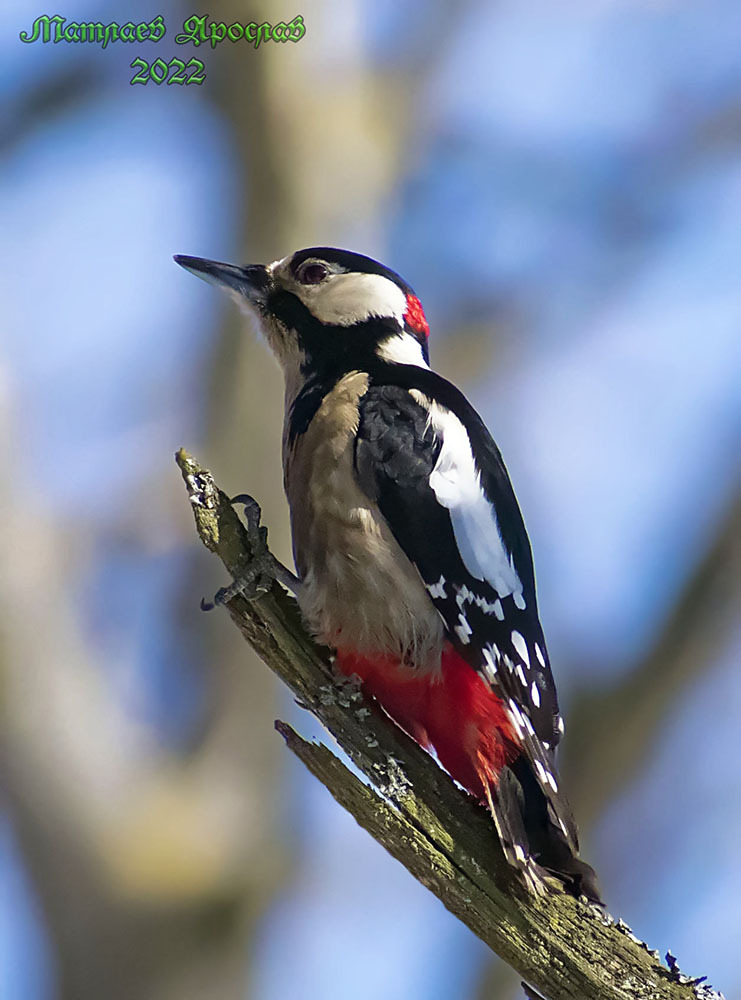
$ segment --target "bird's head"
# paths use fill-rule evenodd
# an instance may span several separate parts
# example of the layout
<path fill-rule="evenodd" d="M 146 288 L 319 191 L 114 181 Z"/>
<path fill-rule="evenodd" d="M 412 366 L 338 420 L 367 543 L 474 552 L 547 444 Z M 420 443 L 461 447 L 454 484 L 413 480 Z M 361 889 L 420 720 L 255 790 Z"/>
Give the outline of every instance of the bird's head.
<path fill-rule="evenodd" d="M 301 250 L 272 264 L 241 267 L 190 256 L 176 256 L 174 261 L 196 275 L 227 290 L 239 305 L 255 316 L 261 329 L 290 381 L 320 372 L 340 372 L 361 368 L 379 358 L 394 363 L 428 366 L 427 340 L 429 329 L 420 301 L 398 274 L 371 258 L 348 251 L 323 246 Z"/>

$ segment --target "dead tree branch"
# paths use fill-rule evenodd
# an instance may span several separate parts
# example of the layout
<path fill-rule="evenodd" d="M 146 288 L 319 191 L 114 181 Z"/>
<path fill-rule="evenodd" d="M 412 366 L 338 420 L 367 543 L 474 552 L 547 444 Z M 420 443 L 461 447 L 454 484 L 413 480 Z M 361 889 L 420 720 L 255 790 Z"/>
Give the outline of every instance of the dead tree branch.
<path fill-rule="evenodd" d="M 552 1000 L 720 1000 L 720 995 L 668 968 L 621 924 L 582 902 L 555 891 L 538 898 L 527 893 L 505 861 L 487 813 L 471 801 L 429 757 L 351 683 L 338 681 L 332 673 L 328 651 L 316 645 L 304 629 L 295 603 L 276 582 L 269 593 L 252 603 L 237 595 L 225 605 L 233 621 L 269 667 L 291 688 L 299 703 L 318 718 L 369 782 L 364 784 L 327 747 L 306 742 L 284 723 L 275 724 L 290 748 L 325 785 L 341 805 L 452 912 L 532 986 Z M 250 556 L 248 536 L 238 516 L 209 473 L 182 450 L 176 457 L 187 487 L 200 539 L 220 558 L 232 576 L 238 576 Z"/>

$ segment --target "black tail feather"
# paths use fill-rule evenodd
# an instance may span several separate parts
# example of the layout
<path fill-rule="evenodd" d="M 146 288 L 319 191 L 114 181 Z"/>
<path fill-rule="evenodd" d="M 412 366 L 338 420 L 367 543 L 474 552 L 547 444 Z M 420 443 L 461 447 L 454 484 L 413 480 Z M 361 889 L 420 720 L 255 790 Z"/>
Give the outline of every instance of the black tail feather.
<path fill-rule="evenodd" d="M 592 867 L 579 858 L 574 828 L 573 844 L 569 841 L 551 814 L 549 804 L 527 758 L 522 755 L 501 771 L 497 788 L 498 811 L 506 816 L 509 829 L 516 831 L 523 849 L 543 868 L 563 881 L 567 891 L 576 896 L 583 895 L 593 902 L 602 903 L 596 875 Z"/>

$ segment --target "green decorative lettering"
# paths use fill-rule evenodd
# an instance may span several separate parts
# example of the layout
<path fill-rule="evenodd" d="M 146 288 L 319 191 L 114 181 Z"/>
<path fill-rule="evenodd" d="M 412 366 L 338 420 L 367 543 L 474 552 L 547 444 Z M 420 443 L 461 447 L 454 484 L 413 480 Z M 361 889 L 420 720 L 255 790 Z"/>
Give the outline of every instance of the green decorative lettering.
<path fill-rule="evenodd" d="M 266 41 L 270 39 L 271 25 L 267 22 L 265 22 L 257 28 L 255 43 L 255 48 L 257 49 L 262 41 Z"/>
<path fill-rule="evenodd" d="M 291 29 L 290 40 L 296 42 L 303 38 L 306 32 L 306 28 L 304 24 L 302 15 L 298 15 L 287 25 Z"/>
<path fill-rule="evenodd" d="M 105 26 L 105 34 L 102 46 L 104 50 L 110 42 L 118 40 L 120 29 L 119 25 L 115 22 L 112 22 Z"/>
<path fill-rule="evenodd" d="M 230 24 L 227 30 L 228 37 L 233 43 L 243 38 L 245 30 L 244 26 L 239 23 Z"/>
<path fill-rule="evenodd" d="M 81 42 L 99 43 L 102 42 L 105 35 L 105 26 L 100 22 L 79 23 L 79 33 Z"/>
<path fill-rule="evenodd" d="M 175 37 L 176 44 L 184 44 L 190 42 L 197 46 L 206 40 L 206 27 L 207 15 L 199 16 L 193 15 L 183 23 L 184 32 Z"/>
<path fill-rule="evenodd" d="M 166 35 L 166 26 L 162 15 L 157 15 L 151 23 L 148 26 L 151 33 L 149 41 L 158 42 Z"/>
<path fill-rule="evenodd" d="M 255 41 L 255 33 L 257 29 L 257 22 L 250 22 L 244 26 L 244 35 L 245 39 L 251 42 Z"/>
<path fill-rule="evenodd" d="M 210 25 L 210 39 L 212 48 L 216 48 L 217 44 L 218 44 L 225 39 L 227 32 L 227 28 L 224 22 L 215 22 Z"/>
<path fill-rule="evenodd" d="M 121 27 L 115 22 L 108 24 L 100 22 L 68 22 L 60 15 L 43 15 L 36 18 L 30 32 L 23 31 L 19 33 L 20 40 L 26 44 L 39 40 L 43 42 L 91 43 L 100 45 L 104 49 L 112 42 L 119 40 L 125 42 L 160 41 L 167 32 L 163 16 L 158 14 L 150 24 L 128 22 Z M 194 32 L 199 26 L 199 22 L 205 22 L 206 18 L 190 18 Z M 193 40 L 199 45 L 199 40 L 187 36 L 185 40 Z"/>
<path fill-rule="evenodd" d="M 287 41 L 287 24 L 280 22 L 274 26 L 272 30 L 272 37 L 274 41 L 283 42 Z"/>
<path fill-rule="evenodd" d="M 22 42 L 31 43 L 39 39 L 42 31 L 43 31 L 42 43 L 47 43 L 52 40 L 51 33 L 51 26 L 54 25 L 55 32 L 55 36 L 53 40 L 55 43 L 61 40 L 61 25 L 64 23 L 65 19 L 59 15 L 50 16 L 48 15 L 43 15 L 36 18 L 32 26 L 33 35 L 29 38 L 26 32 L 21 31 L 19 37 Z"/>

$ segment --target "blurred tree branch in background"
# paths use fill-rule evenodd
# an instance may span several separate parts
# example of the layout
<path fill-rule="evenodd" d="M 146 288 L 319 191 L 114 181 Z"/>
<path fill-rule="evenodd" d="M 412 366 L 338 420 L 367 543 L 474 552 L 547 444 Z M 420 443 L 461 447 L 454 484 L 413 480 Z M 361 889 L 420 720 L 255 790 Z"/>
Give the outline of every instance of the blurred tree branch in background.
<path fill-rule="evenodd" d="M 668 969 L 620 924 L 558 890 L 537 897 L 526 892 L 504 859 L 489 815 L 456 787 L 444 771 L 353 684 L 333 677 L 327 650 L 315 645 L 303 628 L 296 604 L 275 582 L 268 593 L 252 603 L 236 595 L 226 605 L 234 623 L 271 669 L 288 685 L 300 704 L 320 720 L 371 784 L 363 784 L 324 746 L 306 742 L 284 723 L 276 724 L 288 745 L 359 823 L 522 977 L 553 1000 L 697 1000 L 703 993 L 708 1000 L 714 995 Z M 202 542 L 219 557 L 234 578 L 249 561 L 251 543 L 227 496 L 216 487 L 212 475 L 182 450 L 177 456 Z"/>
<path fill-rule="evenodd" d="M 31 89 L 24 93 L 24 99 L 6 109 L 6 119 L 0 132 L 0 153 L 6 154 L 11 147 L 27 138 L 32 132 L 50 119 L 64 115 L 87 100 L 94 85 L 99 80 L 89 60 L 64 66 L 57 72 L 43 78 Z"/>
<path fill-rule="evenodd" d="M 161 1000 L 234 999 L 244 992 L 244 928 L 251 914 L 244 901 L 254 899 L 263 880 L 275 885 L 279 854 L 264 855 L 259 866 L 251 863 L 257 832 L 241 791 L 250 779 L 231 765 L 220 742 L 218 726 L 209 728 L 197 748 L 181 754 L 161 746 L 155 734 L 132 719 L 115 679 L 100 667 L 79 612 L 80 586 L 72 569 L 82 553 L 69 547 L 68 537 L 11 474 L 19 459 L 8 446 L 17 439 L 3 413 L 3 479 L 0 501 L 4 568 L 0 593 L 3 615 L 0 667 L 0 771 L 4 801 L 40 901 L 52 949 L 55 995 L 65 1000 L 132 1000 L 133 996 Z"/>

